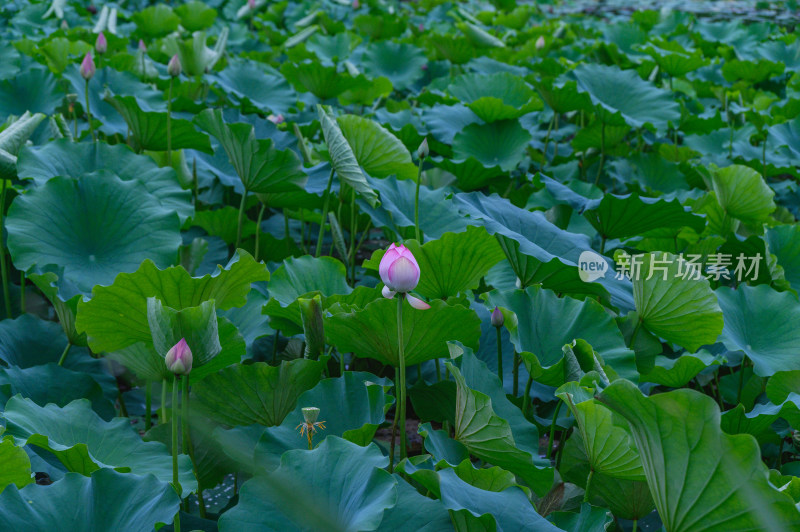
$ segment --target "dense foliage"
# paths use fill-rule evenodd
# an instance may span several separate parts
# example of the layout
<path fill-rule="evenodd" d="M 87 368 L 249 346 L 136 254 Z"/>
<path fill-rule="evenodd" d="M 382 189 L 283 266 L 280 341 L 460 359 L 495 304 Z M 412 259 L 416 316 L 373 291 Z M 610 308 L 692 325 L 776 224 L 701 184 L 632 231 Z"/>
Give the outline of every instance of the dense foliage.
<path fill-rule="evenodd" d="M 154 530 L 568 530 L 799 530 L 800 524 L 800 343 L 800 191 L 800 45 L 791 12 L 762 3 L 744 17 L 717 13 L 616 9 L 584 14 L 572 4 L 367 0 L 115 2 L 9 0 L 0 11 L 0 153 L 3 299 L 0 303 L 0 528 L 11 530 Z"/>

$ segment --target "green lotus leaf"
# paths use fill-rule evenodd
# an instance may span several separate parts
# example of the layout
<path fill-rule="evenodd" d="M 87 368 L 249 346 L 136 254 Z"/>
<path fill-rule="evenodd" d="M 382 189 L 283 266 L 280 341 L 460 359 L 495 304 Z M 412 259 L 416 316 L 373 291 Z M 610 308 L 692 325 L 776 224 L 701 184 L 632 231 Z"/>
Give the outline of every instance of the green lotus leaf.
<path fill-rule="evenodd" d="M 726 435 L 719 429 L 720 417 L 718 407 L 712 398 L 693 390 L 684 389 L 646 397 L 629 381 L 619 380 L 610 385 L 600 396 L 601 402 L 626 419 L 629 423 L 658 512 L 666 528 L 674 532 L 715 528 L 789 530 L 800 525 L 800 515 L 789 496 L 778 491 L 768 483 L 766 466 L 761 462 L 758 446 L 752 435 Z"/>
<path fill-rule="evenodd" d="M 452 526 L 450 514 L 440 501 L 433 500 L 420 494 L 417 490 L 398 476 L 394 476 L 397 481 L 396 487 L 397 491 L 397 503 L 392 507 L 385 510 L 380 526 L 376 530 L 380 532 L 392 532 L 405 528 L 419 532 L 436 532 L 447 529 Z"/>
<path fill-rule="evenodd" d="M 579 110 L 590 111 L 592 108 L 592 102 L 588 95 L 584 92 L 579 92 L 575 81 L 567 80 L 560 80 L 557 82 L 551 79 L 544 79 L 533 84 L 544 101 L 551 109 L 560 114 Z"/>
<path fill-rule="evenodd" d="M 656 356 L 654 367 L 647 373 L 642 375 L 640 381 L 645 382 L 651 382 L 674 388 L 680 388 L 685 386 L 704 369 L 713 365 L 719 365 L 724 363 L 726 359 L 713 355 L 704 349 L 694 354 L 685 353 L 678 357 L 673 359 L 662 356 Z"/>
<path fill-rule="evenodd" d="M 286 259 L 280 267 L 273 272 L 269 284 L 269 295 L 283 305 L 288 305 L 292 303 L 299 297 L 314 291 L 326 296 L 337 294 L 348 294 L 353 291 L 347 284 L 345 267 L 339 260 L 329 257 L 321 257 L 317 258 L 308 255 L 300 257 Z"/>
<path fill-rule="evenodd" d="M 480 118 L 486 122 L 518 118 L 529 112 L 542 109 L 542 103 L 524 79 L 506 72 L 491 74 L 465 74 L 455 79 L 447 88 L 448 92 L 463 102 Z"/>
<path fill-rule="evenodd" d="M 150 260 L 145 260 L 135 272 L 118 275 L 111 286 L 96 286 L 92 292 L 92 300 L 79 302 L 76 329 L 87 334 L 90 347 L 96 352 L 119 350 L 139 342 L 152 346 L 152 339 L 147 319 L 147 297 L 157 297 L 166 306 L 178 310 L 199 305 L 203 302 L 213 299 L 217 309 L 224 310 L 245 304 L 251 283 L 269 280 L 269 275 L 263 263 L 258 263 L 245 251 L 239 250 L 225 268 L 220 267 L 216 274 L 193 278 L 183 267 L 171 267 L 161 270 Z"/>
<path fill-rule="evenodd" d="M 0 80 L 0 119 L 5 120 L 11 115 L 20 116 L 26 112 L 51 114 L 62 101 L 63 93 L 58 90 L 56 79 L 47 68 L 25 68 L 17 75 L 10 79 Z"/>
<path fill-rule="evenodd" d="M 470 347 L 476 348 L 480 334 L 480 322 L 474 312 L 459 305 L 450 305 L 440 300 L 433 300 L 428 310 L 415 310 L 407 302 L 402 304 L 404 352 L 406 366 L 410 366 L 424 361 L 442 357 L 450 358 L 446 342 L 450 340 L 457 340 Z M 397 301 L 380 298 L 359 309 L 334 314 L 325 318 L 325 330 L 328 341 L 341 352 L 353 352 L 356 356 L 376 359 L 383 363 L 398 366 Z"/>
<path fill-rule="evenodd" d="M 323 379 L 313 388 L 303 393 L 297 400 L 297 407 L 287 415 L 279 426 L 269 427 L 261 434 L 256 447 L 256 458 L 258 464 L 270 470 L 279 466 L 279 457 L 287 450 L 307 449 L 307 436 L 300 436 L 298 427 L 304 420 L 302 409 L 307 406 L 320 408 L 319 420 L 325 422 L 325 430 L 320 429 L 314 438 L 317 445 L 329 436 L 341 437 L 351 442 L 364 446 L 368 445 L 372 440 L 378 427 L 385 421 L 385 413 L 392 403 L 394 398 L 386 393 L 392 382 L 364 372 L 346 372 L 343 377 Z"/>
<path fill-rule="evenodd" d="M 690 72 L 694 71 L 708 63 L 700 50 L 689 51 L 685 49 L 677 41 L 658 41 L 641 49 L 649 54 L 663 71 L 673 78 L 684 76 Z"/>
<path fill-rule="evenodd" d="M 706 278 L 693 279 L 692 275 L 676 256 L 667 253 L 653 254 L 649 253 L 641 256 L 634 256 L 641 266 L 633 275 L 634 298 L 641 325 L 654 334 L 670 342 L 677 343 L 692 352 L 697 351 L 701 346 L 714 343 L 722 331 L 723 317 L 720 306 Z M 630 258 L 633 265 L 634 258 Z"/>
<path fill-rule="evenodd" d="M 0 474 L 0 493 L 13 483 L 17 488 L 21 488 L 35 481 L 34 480 L 31 470 L 30 460 L 24 449 L 15 445 L 12 437 L 5 437 L 0 444 L 0 459 L 4 465 L 3 471 Z"/>
<path fill-rule="evenodd" d="M 31 485 L 19 490 L 13 487 L 6 489 L 0 496 L 0 519 L 12 530 L 46 530 L 56 523 L 65 530 L 83 530 L 95 522 L 110 530 L 124 530 L 132 532 L 150 532 L 160 523 L 170 523 L 178 510 L 180 500 L 172 486 L 153 477 L 120 473 L 107 469 L 100 469 L 89 477 L 70 472 L 51 486 Z"/>
<path fill-rule="evenodd" d="M 145 36 L 152 38 L 162 37 L 176 30 L 178 26 L 181 22 L 181 18 L 175 14 L 170 6 L 163 4 L 158 4 L 139 11 L 134 13 L 132 17 L 133 22 L 137 25 L 137 29 Z"/>
<path fill-rule="evenodd" d="M 312 37 L 308 38 L 305 48 L 316 55 L 325 65 L 332 65 L 348 59 L 353 50 L 361 43 L 361 37 L 353 33 L 347 32 L 330 35 L 322 35 L 315 33 Z M 289 40 L 284 43 L 284 48 L 289 48 L 288 44 Z"/>
<path fill-rule="evenodd" d="M 472 156 L 462 161 L 444 158 L 433 158 L 431 161 L 433 165 L 454 175 L 460 189 L 467 192 L 484 188 L 489 183 L 505 176 L 507 173 L 498 167 L 486 167 Z"/>
<path fill-rule="evenodd" d="M 323 101 L 339 96 L 346 91 L 371 85 L 364 76 L 356 77 L 341 73 L 334 66 L 325 66 L 319 62 L 307 62 L 297 63 L 285 62 L 280 66 L 280 71 L 289 83 L 297 90 L 301 92 L 310 92 Z"/>
<path fill-rule="evenodd" d="M 536 465 L 537 457 L 517 447 L 508 421 L 495 415 L 489 396 L 469 388 L 459 370 L 449 362 L 445 364 L 452 374 L 458 386 L 454 430 L 454 439 L 464 445 L 471 454 L 483 460 L 508 470 L 521 477 L 538 495 L 542 496 L 548 492 L 553 482 L 553 470 L 549 468 L 541 468 Z"/>
<path fill-rule="evenodd" d="M 748 167 L 740 165 L 734 165 L 712 171 L 712 185 L 717 199 L 725 214 L 747 223 L 757 224 L 763 222 L 776 208 L 773 198 L 774 193 L 764 181 L 760 173 Z"/>
<path fill-rule="evenodd" d="M 180 19 L 181 26 L 187 30 L 193 32 L 206 29 L 213 25 L 217 15 L 216 10 L 207 6 L 204 2 L 194 0 L 176 8 L 174 12 Z"/>
<path fill-rule="evenodd" d="M 51 178 L 59 176 L 77 178 L 89 173 L 105 170 L 113 173 L 123 181 L 139 181 L 165 208 L 177 211 L 182 222 L 194 212 L 191 203 L 191 193 L 182 189 L 173 168 L 161 168 L 149 157 L 135 154 L 123 145 L 109 145 L 103 142 L 89 143 L 76 143 L 63 138 L 41 146 L 25 148 L 20 153 L 17 167 L 19 178 L 32 178 L 37 186 L 43 186 Z"/>
<path fill-rule="evenodd" d="M 488 300 L 492 306 L 498 306 L 511 312 L 516 316 L 506 320 L 506 326 L 511 333 L 511 340 L 519 352 L 534 353 L 542 367 L 554 366 L 563 359 L 562 347 L 576 339 L 582 339 L 589 343 L 608 365 L 620 376 L 632 379 L 638 378 L 633 350 L 627 348 L 622 334 L 613 319 L 600 304 L 589 299 L 581 301 L 568 297 L 559 297 L 553 292 L 534 285 L 523 290 L 505 291 L 493 291 L 489 293 Z"/>
<path fill-rule="evenodd" d="M 178 216 L 166 209 L 138 181 L 122 181 L 112 174 L 92 173 L 77 179 L 58 177 L 50 179 L 45 185 L 16 198 L 9 211 L 6 226 L 8 230 L 8 247 L 17 269 L 43 272 L 56 265 L 60 271 L 60 291 L 67 300 L 77 293 L 88 294 L 96 284 L 110 284 L 119 272 L 133 271 L 144 259 L 150 259 L 162 267 L 171 263 L 180 244 Z"/>
<path fill-rule="evenodd" d="M 421 68 L 428 63 L 423 51 L 414 45 L 389 41 L 381 41 L 370 44 L 365 51 L 362 64 L 368 74 L 373 77 L 382 76 L 390 80 L 395 90 L 403 90 L 411 88 L 426 72 Z"/>
<path fill-rule="evenodd" d="M 130 129 L 132 141 L 137 150 L 166 151 L 168 147 L 167 133 L 167 113 L 144 111 L 135 96 L 117 96 L 105 95 L 104 100 L 116 109 L 118 113 L 122 116 Z M 172 150 L 187 149 L 194 149 L 207 153 L 213 153 L 208 136 L 197 131 L 191 121 L 172 117 L 171 122 L 171 146 Z"/>
<path fill-rule="evenodd" d="M 302 169 L 301 162 L 295 153 L 290 150 L 279 151 L 275 148 L 271 139 L 256 139 L 254 128 L 251 124 L 237 123 L 229 124 L 224 121 L 221 109 L 207 109 L 196 115 L 194 121 L 200 128 L 214 136 L 221 144 L 244 186 L 245 193 L 250 192 L 262 193 L 291 192 L 305 184 L 306 177 Z"/>
<path fill-rule="evenodd" d="M 223 514 L 219 521 L 220 532 L 239 531 L 244 527 L 289 530 L 375 530 L 379 526 L 385 510 L 395 505 L 397 498 L 394 478 L 384 470 L 388 460 L 375 445 L 362 447 L 336 437 L 330 436 L 313 451 L 293 450 L 282 455 L 279 468 L 266 475 L 257 476 L 242 485 L 238 505 Z"/>
<path fill-rule="evenodd" d="M 277 75 L 266 72 L 256 64 L 248 63 L 234 63 L 212 77 L 226 93 L 234 96 L 241 103 L 251 105 L 263 113 L 279 113 L 286 114 L 297 103 L 297 95 L 285 79 Z"/>
<path fill-rule="evenodd" d="M 685 209 L 678 200 L 667 201 L 659 198 L 644 198 L 635 193 L 627 196 L 621 196 L 606 194 L 600 199 L 589 199 L 573 191 L 566 186 L 546 176 L 542 176 L 542 181 L 557 200 L 564 202 L 586 217 L 592 225 L 604 239 L 625 238 L 635 236 L 659 228 L 676 228 L 689 227 L 699 233 L 704 229 L 705 223 L 702 217 Z"/>
<path fill-rule="evenodd" d="M 379 124 L 371 120 L 355 115 L 342 115 L 337 118 L 337 122 L 344 136 L 351 148 L 359 165 L 372 177 L 382 178 L 394 175 L 401 179 L 411 179 L 416 181 L 418 172 L 417 167 L 412 161 L 410 153 L 400 140 Z"/>
<path fill-rule="evenodd" d="M 780 417 L 787 420 L 791 426 L 796 426 L 800 419 L 800 395 L 793 393 L 788 396 L 787 400 L 779 404 L 763 403 L 756 403 L 749 412 L 745 412 L 745 406 L 740 403 L 735 407 L 723 413 L 720 421 L 722 430 L 728 434 L 749 434 L 755 437 L 760 444 L 775 440 L 775 433 L 772 426 Z"/>
<path fill-rule="evenodd" d="M 213 48 L 207 47 L 208 37 L 205 31 L 194 31 L 189 39 L 180 39 L 177 34 L 173 34 L 164 39 L 163 50 L 168 56 L 178 55 L 183 73 L 188 76 L 197 78 L 212 70 L 216 63 L 224 56 L 229 30 L 228 26 L 224 26 L 217 37 Z"/>
<path fill-rule="evenodd" d="M 62 408 L 52 404 L 41 408 L 31 400 L 16 396 L 8 401 L 3 415 L 6 422 L 6 434 L 13 436 L 19 445 L 33 445 L 49 451 L 70 471 L 89 476 L 98 469 L 109 468 L 138 475 L 152 474 L 164 483 L 172 482 L 172 458 L 164 445 L 156 442 L 143 442 L 131 426 L 128 418 L 115 418 L 107 423 L 92 411 L 89 401 L 84 399 L 74 401 Z M 179 456 L 179 480 L 186 493 L 195 491 L 197 485 L 188 455 Z"/>
<path fill-rule="evenodd" d="M 377 196 L 370 186 L 358 165 L 359 163 L 351 147 L 339 126 L 337 121 L 331 113 L 323 107 L 318 105 L 317 110 L 324 139 L 327 146 L 333 168 L 341 181 L 354 188 L 370 206 L 375 207 L 379 202 Z"/>
<path fill-rule="evenodd" d="M 577 90 L 587 93 L 600 113 L 601 120 L 612 125 L 619 125 L 625 123 L 634 128 L 649 126 L 659 131 L 665 131 L 670 123 L 677 124 L 680 117 L 679 107 L 669 92 L 664 91 L 641 79 L 634 70 L 621 70 L 617 67 L 597 64 L 581 64 L 571 72 L 577 81 Z"/>
<path fill-rule="evenodd" d="M 800 317 L 800 304 L 795 295 L 789 292 L 776 292 L 767 285 L 750 286 L 740 285 L 736 290 L 722 287 L 716 291 L 725 319 L 725 326 L 720 339 L 730 350 L 741 350 L 752 360 L 756 374 L 763 377 L 772 375 L 779 371 L 795 370 L 800 369 L 800 362 L 796 355 L 796 347 L 800 338 L 800 331 L 794 325 Z"/>
<path fill-rule="evenodd" d="M 784 71 L 785 65 L 765 59 L 754 61 L 735 59 L 726 60 L 722 67 L 722 74 L 727 81 L 734 81 L 743 80 L 754 84 L 762 82 L 773 77 L 781 75 Z"/>
<path fill-rule="evenodd" d="M 38 127 L 41 122 L 45 117 L 41 113 L 32 114 L 26 111 L 24 114 L 9 124 L 0 134 L 0 179 L 12 179 L 17 175 L 16 168 L 18 161 L 17 156 L 21 148 Z"/>
<path fill-rule="evenodd" d="M 553 521 L 555 525 L 567 530 L 579 530 L 587 532 L 604 532 L 613 520 L 604 509 L 595 507 L 587 503 L 582 504 L 580 513 L 564 512 L 555 512 L 553 515 Z"/>
<path fill-rule="evenodd" d="M 315 386 L 319 380 L 323 367 L 323 362 L 300 359 L 291 361 L 284 361 L 278 366 L 271 366 L 263 362 L 257 362 L 251 365 L 236 364 L 208 377 L 201 382 L 194 385 L 192 391 L 197 407 L 204 411 L 210 418 L 229 426 L 258 424 L 266 426 L 280 425 L 284 418 L 294 409 L 298 396 Z"/>
<path fill-rule="evenodd" d="M 506 171 L 512 170 L 521 162 L 525 155 L 526 149 L 532 137 L 520 124 L 518 120 L 502 120 L 486 124 L 470 124 L 456 134 L 453 140 L 453 151 L 455 156 L 461 159 L 473 157 L 487 167 L 497 166 Z"/>
<path fill-rule="evenodd" d="M 421 113 L 421 119 L 430 132 L 433 138 L 444 144 L 452 144 L 456 135 L 469 125 L 474 124 L 479 124 L 482 122 L 473 111 L 462 104 L 454 105 L 435 105 L 429 108 L 423 109 Z"/>

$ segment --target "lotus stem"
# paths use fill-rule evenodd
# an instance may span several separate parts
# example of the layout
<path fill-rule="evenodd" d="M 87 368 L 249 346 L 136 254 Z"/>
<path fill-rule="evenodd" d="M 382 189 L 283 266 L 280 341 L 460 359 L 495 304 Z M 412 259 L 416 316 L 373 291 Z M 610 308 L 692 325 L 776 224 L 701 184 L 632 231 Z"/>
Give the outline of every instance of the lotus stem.
<path fill-rule="evenodd" d="M 524 392 L 522 410 L 523 414 L 527 419 L 527 411 L 530 405 L 530 390 L 532 386 L 533 381 L 533 377 L 529 376 Z"/>
<path fill-rule="evenodd" d="M 332 166 L 324 195 L 322 218 L 320 222 L 320 229 L 316 246 L 315 257 L 320 257 L 322 250 L 322 245 L 325 232 L 325 223 L 328 213 L 330 201 L 330 194 L 332 186 L 334 171 Z"/>
<path fill-rule="evenodd" d="M 172 407 L 173 411 L 172 428 L 172 455 L 173 477 L 173 487 L 180 498 L 182 491 L 178 476 L 178 447 L 179 443 L 178 438 L 179 395 L 180 377 L 176 374 L 174 377 L 172 391 Z M 175 532 L 180 532 L 180 511 L 179 509 L 174 518 L 174 528 Z"/>
<path fill-rule="evenodd" d="M 422 246 L 422 234 L 420 229 L 419 220 L 419 201 L 420 187 L 424 157 L 420 157 L 418 168 L 418 178 L 416 184 L 414 210 L 415 232 L 415 237 L 417 241 Z"/>
<path fill-rule="evenodd" d="M 237 235 L 236 240 L 235 247 L 234 251 L 240 247 L 244 217 L 244 213 L 245 209 L 248 190 L 245 188 L 244 192 L 243 192 L 240 204 L 238 217 L 237 228 Z"/>
<path fill-rule="evenodd" d="M 744 354 L 740 368 L 739 380 L 737 394 L 737 404 L 741 403 L 741 398 L 743 389 L 744 381 L 744 371 L 746 366 L 747 360 L 747 356 Z"/>
<path fill-rule="evenodd" d="M 638 524 L 638 519 L 634 519 L 632 523 L 632 532 L 637 532 Z"/>
<path fill-rule="evenodd" d="M 562 403 L 559 399 L 553 415 L 552 422 L 550 429 L 546 458 L 549 460 L 551 456 L 554 439 L 555 430 L 557 425 L 557 419 Z"/>
<path fill-rule="evenodd" d="M 159 424 L 163 424 L 167 422 L 168 418 L 166 403 L 167 395 L 167 386 L 168 384 L 166 379 L 162 380 L 161 401 L 161 413 L 159 419 Z"/>
<path fill-rule="evenodd" d="M 257 220 L 256 230 L 255 237 L 255 245 L 254 256 L 255 262 L 259 260 L 260 229 L 266 207 L 266 205 L 262 201 Z M 284 211 L 285 225 L 286 233 L 288 239 L 288 219 Z M 288 242 L 287 245 L 288 248 Z"/>
<path fill-rule="evenodd" d="M 87 78 L 85 81 L 85 98 L 86 110 L 89 126 L 91 137 L 93 142 L 96 142 L 96 138 L 92 122 L 92 117 L 90 108 L 89 91 L 89 81 Z"/>
<path fill-rule="evenodd" d="M 26 281 L 26 276 L 23 270 L 20 274 L 20 314 L 26 314 L 26 301 L 25 289 Z"/>
<path fill-rule="evenodd" d="M 68 353 L 72 345 L 70 341 L 68 341 L 66 345 L 58 362 L 59 367 L 60 366 L 64 366 L 63 365 L 66 359 Z"/>
<path fill-rule="evenodd" d="M 594 472 L 593 467 L 588 474 L 583 502 L 588 503 L 589 501 L 590 494 L 590 490 L 593 478 Z"/>
<path fill-rule="evenodd" d="M 548 129 L 546 135 L 544 142 L 543 153 L 543 159 L 542 168 L 546 167 L 547 159 L 547 149 L 549 144 L 551 132 L 554 126 L 556 120 L 557 115 L 554 110 L 553 117 L 549 123 Z"/>
<path fill-rule="evenodd" d="M 151 415 L 152 417 L 152 382 L 148 380 L 145 384 L 145 431 L 150 430 L 152 422 Z"/>
<path fill-rule="evenodd" d="M 597 187 L 602 172 L 604 163 L 605 155 L 605 122 L 601 120 L 601 152 L 598 170 L 594 183 Z"/>
<path fill-rule="evenodd" d="M 519 367 L 521 363 L 520 355 L 515 348 L 513 355 L 513 366 L 512 370 L 513 374 L 512 393 L 515 398 L 518 394 L 519 374 Z"/>
<path fill-rule="evenodd" d="M 402 305 L 405 298 L 405 294 L 398 294 L 398 303 L 397 307 L 398 319 L 398 355 L 399 363 L 400 385 L 399 391 L 400 401 L 400 447 L 401 459 L 407 458 L 406 437 L 406 432 L 405 428 L 406 422 L 406 371 L 404 351 L 403 329 L 402 322 Z"/>
<path fill-rule="evenodd" d="M 355 268 L 356 256 L 356 243 L 355 236 L 357 228 L 356 207 L 355 196 L 356 192 L 354 187 L 352 190 L 351 205 L 350 250 L 349 251 L 349 261 L 351 272 L 351 279 L 353 286 L 355 286 L 356 280 Z"/>
<path fill-rule="evenodd" d="M 172 166 L 172 150 L 171 127 L 171 118 L 172 98 L 174 77 L 170 76 L 169 87 L 168 91 L 167 112 L 167 123 L 166 127 L 167 133 L 167 162 L 169 166 Z"/>
<path fill-rule="evenodd" d="M 496 327 L 497 349 L 498 375 L 500 379 L 501 385 L 503 385 L 504 378 L 503 369 L 502 349 L 501 334 L 501 327 Z M 438 359 L 437 361 L 437 370 L 438 368 Z"/>
<path fill-rule="evenodd" d="M 399 409 L 399 400 L 397 400 L 395 404 L 395 413 L 392 424 L 391 429 L 390 452 L 389 458 L 390 456 L 389 472 L 393 473 L 393 469 L 395 453 L 396 431 Z M 399 381 L 399 369 L 395 367 L 395 377 L 394 382 L 397 384 Z"/>
<path fill-rule="evenodd" d="M 182 398 L 181 409 L 182 413 L 181 417 L 182 431 L 183 436 L 182 443 L 183 454 L 191 455 L 189 437 L 189 423 L 188 419 L 189 415 L 189 375 L 186 375 L 182 380 Z"/>

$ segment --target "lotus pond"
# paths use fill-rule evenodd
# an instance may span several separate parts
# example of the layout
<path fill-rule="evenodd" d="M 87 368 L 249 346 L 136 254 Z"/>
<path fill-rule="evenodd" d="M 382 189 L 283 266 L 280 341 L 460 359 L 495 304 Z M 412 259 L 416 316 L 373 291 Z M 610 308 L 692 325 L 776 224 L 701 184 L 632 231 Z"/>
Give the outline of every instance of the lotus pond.
<path fill-rule="evenodd" d="M 0 273 L 0 530 L 7 531 L 506 531 L 787 531 L 800 529 L 800 190 L 800 44 L 796 4 L 789 2 L 672 2 L 634 11 L 628 2 L 418 1 L 372 0 L 8 1 L 0 9 Z"/>

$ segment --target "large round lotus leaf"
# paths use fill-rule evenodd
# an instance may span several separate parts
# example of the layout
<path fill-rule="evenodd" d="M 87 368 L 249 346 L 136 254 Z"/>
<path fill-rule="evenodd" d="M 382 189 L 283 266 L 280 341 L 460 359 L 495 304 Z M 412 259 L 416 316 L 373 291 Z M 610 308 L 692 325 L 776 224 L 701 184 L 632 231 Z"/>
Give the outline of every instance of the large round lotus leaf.
<path fill-rule="evenodd" d="M 213 78 L 222 89 L 244 103 L 248 102 L 262 112 L 269 112 L 286 114 L 297 101 L 297 96 L 295 92 L 283 77 L 267 73 L 255 63 L 250 62 L 239 64 L 233 64 L 217 74 Z"/>
<path fill-rule="evenodd" d="M 28 68 L 12 79 L 0 81 L 0 120 L 4 120 L 10 115 L 20 116 L 27 111 L 34 113 L 38 112 L 49 114 L 61 103 L 64 94 L 57 90 L 56 80 L 50 72 L 41 68 Z"/>
<path fill-rule="evenodd" d="M 381 178 L 395 175 L 399 178 L 416 180 L 418 172 L 416 165 L 412 162 L 410 153 L 400 140 L 377 122 L 355 115 L 344 115 L 337 118 L 337 122 L 343 134 L 351 148 L 358 162 L 370 176 Z"/>
<path fill-rule="evenodd" d="M 391 41 L 384 41 L 370 45 L 365 52 L 362 63 L 367 73 L 374 77 L 381 76 L 388 78 L 396 90 L 403 90 L 409 88 L 424 75 L 423 66 L 428 62 L 422 50 L 411 44 L 398 43 Z"/>
<path fill-rule="evenodd" d="M 686 266 L 676 256 L 666 253 L 634 255 L 630 260 L 635 304 L 642 325 L 651 332 L 664 339 L 682 346 L 692 352 L 696 351 L 703 345 L 714 343 L 722 330 L 723 324 L 723 316 L 714 293 L 705 278 L 693 279 L 691 274 L 687 274 Z"/>
<path fill-rule="evenodd" d="M 675 532 L 703 530 L 791 530 L 800 527 L 800 516 L 791 498 L 767 483 L 767 470 L 762 461 L 756 439 L 749 435 L 726 435 L 720 428 L 720 416 L 718 406 L 712 398 L 693 390 L 685 389 L 646 397 L 630 382 L 620 379 L 611 384 L 600 396 L 599 400 L 628 421 L 656 507 L 666 529 Z"/>
<path fill-rule="evenodd" d="M 336 437 L 329 437 L 317 448 L 311 451 L 299 450 L 289 451 L 282 456 L 280 468 L 265 475 L 257 476 L 243 485 L 237 505 L 222 516 L 219 522 L 220 532 L 238 532 L 245 530 L 375 530 L 381 522 L 385 510 L 395 505 L 397 498 L 394 478 L 383 469 L 388 463 L 388 458 L 382 454 L 377 446 L 362 447 Z"/>
<path fill-rule="evenodd" d="M 143 442 L 131 426 L 128 418 L 115 418 L 107 423 L 92 411 L 89 401 L 84 399 L 76 400 L 61 409 L 52 403 L 42 408 L 29 399 L 15 396 L 7 402 L 4 414 L 7 434 L 13 436 L 19 444 L 33 445 L 50 451 L 68 470 L 86 475 L 102 468 L 112 468 L 140 475 L 152 474 L 164 482 L 172 481 L 172 461 L 170 453 L 163 444 L 155 442 Z M 189 456 L 179 456 L 179 480 L 186 493 L 194 491 L 197 486 Z"/>
<path fill-rule="evenodd" d="M 353 290 L 347 285 L 345 266 L 338 260 L 331 257 L 321 257 L 317 258 L 308 255 L 296 258 L 290 257 L 272 274 L 269 284 L 270 295 L 283 305 L 288 305 L 304 294 L 318 290 L 322 295 L 349 294 Z"/>
<path fill-rule="evenodd" d="M 542 102 L 524 79 L 507 72 L 491 74 L 465 74 L 455 79 L 447 88 L 448 92 L 466 104 L 478 117 L 487 122 L 517 118 L 529 112 L 543 107 Z"/>
<path fill-rule="evenodd" d="M 100 469 L 89 477 L 72 472 L 50 486 L 31 485 L 19 490 L 12 486 L 3 491 L 0 497 L 0 519 L 7 530 L 28 531 L 40 531 L 57 529 L 67 531 L 88 531 L 111 530 L 131 532 L 151 532 L 158 523 L 170 523 L 177 512 L 180 500 L 172 486 L 151 476 L 141 476 L 115 472 L 109 469 Z"/>
<path fill-rule="evenodd" d="M 622 71 L 618 67 L 595 64 L 581 64 L 572 73 L 577 81 L 579 91 L 588 93 L 593 103 L 600 111 L 601 117 L 606 123 L 619 124 L 626 123 L 633 128 L 640 128 L 648 124 L 660 131 L 667 129 L 670 123 L 676 124 L 680 118 L 680 109 L 670 93 L 659 89 L 640 78 L 634 70 Z"/>
<path fill-rule="evenodd" d="M 776 207 L 773 198 L 775 193 L 764 181 L 760 173 L 746 166 L 740 165 L 733 165 L 713 171 L 712 176 L 712 185 L 719 204 L 727 215 L 749 223 L 757 224 L 763 222 Z"/>
<path fill-rule="evenodd" d="M 453 140 L 453 151 L 455 156 L 460 159 L 465 159 L 472 156 L 487 167 L 497 166 L 506 171 L 514 169 L 522 160 L 525 155 L 525 150 L 532 137 L 520 124 L 518 120 L 502 120 L 488 124 L 470 124 L 456 134 Z"/>
<path fill-rule="evenodd" d="M 776 292 L 767 285 L 750 286 L 742 285 L 738 289 L 720 288 L 716 292 L 724 316 L 725 324 L 720 340 L 731 350 L 741 350 L 753 361 L 755 373 L 760 376 L 769 376 L 781 371 L 800 369 L 800 359 L 797 355 L 797 349 L 800 344 L 800 329 L 796 326 L 800 318 L 800 303 L 795 295 L 789 292 Z"/>
<path fill-rule="evenodd" d="M 9 250 L 16 267 L 24 271 L 36 267 L 39 271 L 54 266 L 64 270 L 60 278 L 74 284 L 76 292 L 88 294 L 96 284 L 111 284 L 118 273 L 134 271 L 144 259 L 149 258 L 162 267 L 172 264 L 181 243 L 178 215 L 164 208 L 139 182 L 124 181 L 110 174 L 101 175 L 96 173 L 84 176 L 78 180 L 61 177 L 52 178 L 42 187 L 17 197 L 9 210 L 7 222 Z"/>
<path fill-rule="evenodd" d="M 164 207 L 177 212 L 182 222 L 194 212 L 191 203 L 191 192 L 181 188 L 174 170 L 168 167 L 161 168 L 149 157 L 135 154 L 124 145 L 109 145 L 103 142 L 89 143 L 75 143 L 65 138 L 36 147 L 24 148 L 20 153 L 17 165 L 17 171 L 20 178 L 32 178 L 37 186 L 42 186 L 51 178 L 58 176 L 77 178 L 96 171 L 105 170 L 113 173 L 124 181 L 139 181 Z"/>

